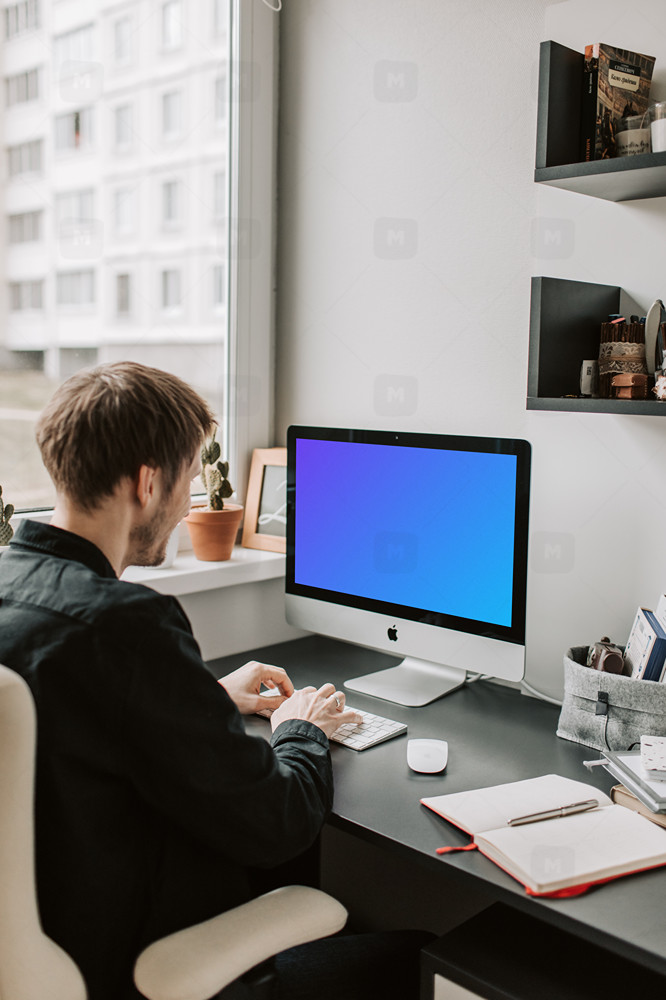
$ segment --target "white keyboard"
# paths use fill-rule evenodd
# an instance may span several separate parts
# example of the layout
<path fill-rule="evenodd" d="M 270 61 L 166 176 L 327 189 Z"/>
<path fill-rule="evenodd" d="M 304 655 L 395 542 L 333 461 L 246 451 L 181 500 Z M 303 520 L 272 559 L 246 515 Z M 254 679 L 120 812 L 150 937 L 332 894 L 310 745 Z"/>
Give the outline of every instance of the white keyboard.
<path fill-rule="evenodd" d="M 405 724 L 384 718 L 345 704 L 346 709 L 350 708 L 362 715 L 363 721 L 359 724 L 346 724 L 338 728 L 329 739 L 357 751 L 362 751 L 406 732 L 409 727 Z"/>

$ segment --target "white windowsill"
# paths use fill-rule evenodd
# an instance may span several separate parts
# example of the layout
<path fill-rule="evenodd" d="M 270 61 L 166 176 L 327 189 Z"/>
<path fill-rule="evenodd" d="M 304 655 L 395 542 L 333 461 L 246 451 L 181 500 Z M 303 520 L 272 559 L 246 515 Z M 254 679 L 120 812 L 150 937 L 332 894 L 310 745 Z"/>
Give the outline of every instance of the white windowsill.
<path fill-rule="evenodd" d="M 163 569 L 152 567 L 129 566 L 120 578 L 124 581 L 146 585 L 163 594 L 179 596 L 238 585 L 283 577 L 285 573 L 286 558 L 284 554 L 235 546 L 230 560 L 221 562 L 206 562 L 197 560 L 190 548 L 189 538 L 184 525 L 181 525 L 181 549 L 171 567 Z M 52 511 L 43 511 L 16 514 L 11 520 L 14 525 L 24 517 L 43 523 L 50 522 Z"/>
<path fill-rule="evenodd" d="M 179 596 L 248 583 L 278 578 L 285 575 L 285 556 L 282 554 L 236 546 L 230 560 L 222 562 L 205 562 L 197 560 L 191 552 L 179 553 L 173 565 L 166 569 L 147 567 L 128 567 L 122 575 L 121 580 L 146 585 L 164 594 Z"/>

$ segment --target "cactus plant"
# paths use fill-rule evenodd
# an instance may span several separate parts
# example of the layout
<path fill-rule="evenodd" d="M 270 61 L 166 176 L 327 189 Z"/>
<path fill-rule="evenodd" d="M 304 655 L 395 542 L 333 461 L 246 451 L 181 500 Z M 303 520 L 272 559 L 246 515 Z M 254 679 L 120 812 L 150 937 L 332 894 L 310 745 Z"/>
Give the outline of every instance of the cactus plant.
<path fill-rule="evenodd" d="M 14 511 L 14 506 L 11 504 L 4 504 L 2 497 L 2 488 L 0 485 L 0 546 L 8 545 L 13 535 L 13 529 L 9 523 Z"/>
<path fill-rule="evenodd" d="M 211 440 L 203 446 L 201 451 L 202 473 L 202 479 L 207 492 L 209 509 L 217 511 L 224 510 L 224 500 L 232 496 L 233 488 L 228 479 L 229 463 L 220 461 L 221 448 L 214 435 Z"/>

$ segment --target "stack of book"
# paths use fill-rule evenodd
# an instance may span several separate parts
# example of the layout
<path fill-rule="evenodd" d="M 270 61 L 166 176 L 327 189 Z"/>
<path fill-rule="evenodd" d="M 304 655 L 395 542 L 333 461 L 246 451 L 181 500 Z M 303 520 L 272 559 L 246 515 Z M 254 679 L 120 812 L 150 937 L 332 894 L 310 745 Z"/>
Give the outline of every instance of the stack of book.
<path fill-rule="evenodd" d="M 646 374 L 629 373 L 614 375 L 611 382 L 614 398 L 633 399 L 646 399 L 648 392 L 648 378 Z"/>
<path fill-rule="evenodd" d="M 630 632 L 624 654 L 625 670 L 632 678 L 644 680 L 660 681 L 664 680 L 666 661 L 666 595 L 661 595 L 655 612 L 642 607 L 638 609 Z"/>

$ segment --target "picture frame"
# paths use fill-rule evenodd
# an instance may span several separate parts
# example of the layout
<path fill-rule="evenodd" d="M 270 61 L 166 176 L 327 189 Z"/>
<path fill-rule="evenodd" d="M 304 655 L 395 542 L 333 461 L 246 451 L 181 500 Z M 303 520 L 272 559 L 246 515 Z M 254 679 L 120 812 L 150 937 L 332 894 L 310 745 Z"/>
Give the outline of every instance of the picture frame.
<path fill-rule="evenodd" d="M 246 499 L 244 524 L 241 543 L 243 547 L 259 549 L 281 553 L 286 553 L 286 481 L 287 449 L 283 447 L 253 449 Z"/>

